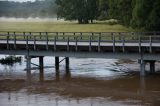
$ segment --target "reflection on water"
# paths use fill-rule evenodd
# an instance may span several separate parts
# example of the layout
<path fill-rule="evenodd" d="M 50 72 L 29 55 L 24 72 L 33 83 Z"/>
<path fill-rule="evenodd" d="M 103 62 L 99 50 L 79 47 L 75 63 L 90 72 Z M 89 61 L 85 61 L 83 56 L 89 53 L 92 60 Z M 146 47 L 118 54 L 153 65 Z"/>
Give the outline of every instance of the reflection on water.
<path fill-rule="evenodd" d="M 45 80 L 40 84 L 38 80 L 39 76 L 39 70 L 32 70 L 32 83 L 29 85 L 26 84 L 25 80 L 25 72 L 24 70 L 25 66 L 25 61 L 20 65 L 16 63 L 13 67 L 9 66 L 4 66 L 0 65 L 0 106 L 124 106 L 133 105 L 137 106 L 141 105 L 148 106 L 160 106 L 160 87 L 159 83 L 160 79 L 160 74 L 153 75 L 149 75 L 145 78 L 140 78 L 138 73 L 132 71 L 127 67 L 127 69 L 124 62 L 122 66 L 122 64 L 118 63 L 118 60 L 93 59 L 81 59 L 72 58 L 70 61 L 70 70 L 64 70 L 66 65 L 62 62 L 60 71 L 56 73 L 53 68 L 49 69 L 45 69 Z M 45 66 L 53 66 L 54 62 L 54 58 L 53 61 L 50 57 L 45 59 Z M 134 69 L 139 68 L 138 65 L 133 62 L 131 64 L 127 63 L 127 66 L 130 66 Z M 38 59 L 34 58 L 36 59 L 31 60 L 36 64 L 38 64 Z"/>
<path fill-rule="evenodd" d="M 0 104 L 2 106 L 107 106 L 105 105 L 114 106 L 126 106 L 120 102 L 116 101 L 118 102 L 110 102 L 109 100 L 101 98 L 95 98 L 79 99 L 77 98 L 73 99 L 69 98 L 65 98 L 59 97 L 55 95 L 54 94 L 49 96 L 44 94 L 45 95 L 34 94 L 30 94 L 26 95 L 25 93 L 11 93 L 9 94 L 5 93 L 1 93 L 0 96 L 1 101 Z M 8 99 L 8 97 L 10 94 L 10 99 Z"/>

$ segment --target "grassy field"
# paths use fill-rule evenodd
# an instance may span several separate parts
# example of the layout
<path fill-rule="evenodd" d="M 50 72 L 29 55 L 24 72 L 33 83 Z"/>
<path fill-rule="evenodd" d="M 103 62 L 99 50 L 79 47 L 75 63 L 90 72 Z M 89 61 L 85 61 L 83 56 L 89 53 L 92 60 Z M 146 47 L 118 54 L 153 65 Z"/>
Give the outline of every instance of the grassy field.
<path fill-rule="evenodd" d="M 77 22 L 42 22 L 37 22 L 31 21 L 33 22 L 28 22 L 8 21 L 0 21 L 0 31 L 12 31 L 33 32 L 129 32 L 134 30 L 125 27 L 121 25 L 109 25 L 105 23 L 101 23 L 87 24 L 77 24 Z"/>

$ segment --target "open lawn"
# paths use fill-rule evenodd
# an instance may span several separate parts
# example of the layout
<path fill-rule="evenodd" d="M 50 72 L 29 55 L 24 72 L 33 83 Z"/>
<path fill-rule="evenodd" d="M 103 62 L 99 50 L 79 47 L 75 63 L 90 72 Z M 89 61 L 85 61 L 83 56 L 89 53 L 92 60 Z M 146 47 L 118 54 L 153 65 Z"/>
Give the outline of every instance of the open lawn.
<path fill-rule="evenodd" d="M 52 22 L 46 21 L 48 22 L 41 21 L 43 22 L 37 21 L 26 22 L 20 21 L 0 21 L 0 31 L 11 31 L 34 32 L 126 32 L 133 31 L 132 29 L 124 27 L 125 26 L 119 25 L 111 25 L 104 23 L 85 24 L 77 24 L 77 22 L 58 22 L 50 21 Z"/>

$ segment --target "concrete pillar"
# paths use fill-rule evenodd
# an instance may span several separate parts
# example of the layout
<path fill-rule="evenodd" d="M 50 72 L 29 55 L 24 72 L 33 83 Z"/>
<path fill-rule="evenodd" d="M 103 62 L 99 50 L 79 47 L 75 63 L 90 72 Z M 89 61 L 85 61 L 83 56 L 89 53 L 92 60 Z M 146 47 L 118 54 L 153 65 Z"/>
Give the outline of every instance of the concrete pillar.
<path fill-rule="evenodd" d="M 140 76 L 143 76 L 141 77 L 145 76 L 145 66 L 146 64 L 144 60 L 140 60 Z"/>
<path fill-rule="evenodd" d="M 43 60 L 43 56 L 40 56 L 39 59 L 39 69 L 40 67 L 39 78 L 40 82 L 43 82 L 44 80 L 44 67 Z"/>
<path fill-rule="evenodd" d="M 27 73 L 26 71 L 27 77 L 27 83 L 31 83 L 31 57 L 30 56 L 26 56 L 27 62 L 26 63 Z"/>
<path fill-rule="evenodd" d="M 59 71 L 59 57 L 55 57 L 55 67 L 56 71 Z"/>
<path fill-rule="evenodd" d="M 155 61 L 151 61 L 149 62 L 150 64 L 150 73 L 153 73 L 151 74 L 155 73 Z"/>
<path fill-rule="evenodd" d="M 66 68 L 66 72 L 70 71 L 69 70 L 69 57 L 67 57 L 65 58 Z"/>

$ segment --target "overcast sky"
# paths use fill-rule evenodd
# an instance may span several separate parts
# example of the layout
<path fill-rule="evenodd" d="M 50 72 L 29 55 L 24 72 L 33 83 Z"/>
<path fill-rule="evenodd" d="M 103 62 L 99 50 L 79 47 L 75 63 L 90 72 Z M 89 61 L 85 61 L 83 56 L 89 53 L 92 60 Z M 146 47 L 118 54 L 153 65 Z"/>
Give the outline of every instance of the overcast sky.
<path fill-rule="evenodd" d="M 1 1 L 10 1 L 21 2 L 32 1 L 36 1 L 34 0 L 0 0 Z"/>

